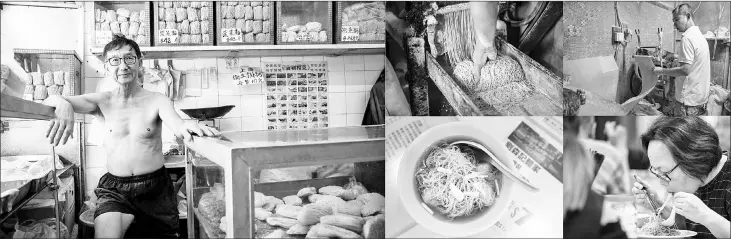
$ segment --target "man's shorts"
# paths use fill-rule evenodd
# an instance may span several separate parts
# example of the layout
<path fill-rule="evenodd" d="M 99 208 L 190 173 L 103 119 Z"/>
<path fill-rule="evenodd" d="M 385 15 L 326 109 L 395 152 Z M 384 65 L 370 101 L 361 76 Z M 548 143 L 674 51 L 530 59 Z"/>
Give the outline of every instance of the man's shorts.
<path fill-rule="evenodd" d="M 97 208 L 93 218 L 108 212 L 117 212 L 134 215 L 134 220 L 126 232 L 125 238 L 145 237 L 150 238 L 167 238 L 178 237 L 178 222 L 179 216 L 177 208 L 177 200 L 172 181 L 165 167 L 163 167 L 149 174 L 125 177 L 120 177 L 107 173 L 101 177 L 95 193 L 97 197 Z"/>
<path fill-rule="evenodd" d="M 697 106 L 688 106 L 674 99 L 673 116 L 703 116 L 707 114 L 706 109 L 706 104 L 704 104 Z"/>

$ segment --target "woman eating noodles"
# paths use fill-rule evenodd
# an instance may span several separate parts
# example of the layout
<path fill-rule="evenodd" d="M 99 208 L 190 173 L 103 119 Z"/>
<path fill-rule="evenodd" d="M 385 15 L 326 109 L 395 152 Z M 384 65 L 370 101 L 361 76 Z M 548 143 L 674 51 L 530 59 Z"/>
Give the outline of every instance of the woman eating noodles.
<path fill-rule="evenodd" d="M 731 216 L 731 163 L 728 159 L 728 153 L 721 150 L 718 135 L 712 127 L 702 119 L 697 117 L 662 117 L 657 119 L 641 137 L 642 145 L 650 160 L 650 172 L 661 180 L 662 184 L 668 191 L 668 204 L 662 214 L 663 219 L 668 217 L 673 206 L 677 214 L 687 219 L 684 224 L 676 225 L 698 233 L 695 238 L 731 238 L 731 224 L 729 220 Z M 664 204 L 666 200 L 660 200 L 651 185 L 640 179 L 634 185 L 632 190 L 638 202 L 647 203 L 643 190 L 647 190 L 652 200 L 658 205 Z"/>

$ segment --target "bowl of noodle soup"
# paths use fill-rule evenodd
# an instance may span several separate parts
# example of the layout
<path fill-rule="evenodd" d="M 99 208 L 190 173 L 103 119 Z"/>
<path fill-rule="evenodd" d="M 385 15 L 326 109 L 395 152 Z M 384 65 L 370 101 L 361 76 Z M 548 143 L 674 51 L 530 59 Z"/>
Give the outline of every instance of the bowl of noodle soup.
<path fill-rule="evenodd" d="M 515 157 L 504 145 L 474 123 L 453 122 L 436 126 L 419 135 L 409 146 L 400 162 L 397 182 L 403 206 L 416 223 L 442 236 L 457 237 L 465 237 L 477 234 L 486 230 L 494 225 L 508 207 L 515 184 L 505 175 L 489 165 L 492 170 L 484 180 L 491 183 L 480 184 L 480 176 L 484 174 L 476 168 L 482 164 L 475 164 L 475 159 L 471 158 L 467 149 L 448 146 L 451 142 L 467 140 L 475 142 L 487 148 L 494 157 L 492 160 L 500 160 L 511 169 L 515 170 L 511 157 Z M 463 193 L 462 198 L 451 193 L 453 189 L 446 185 L 453 185 Z M 422 202 L 430 206 L 431 213 L 422 206 Z M 445 162 L 448 158 L 452 162 Z M 444 207 L 435 205 L 449 205 Z"/>

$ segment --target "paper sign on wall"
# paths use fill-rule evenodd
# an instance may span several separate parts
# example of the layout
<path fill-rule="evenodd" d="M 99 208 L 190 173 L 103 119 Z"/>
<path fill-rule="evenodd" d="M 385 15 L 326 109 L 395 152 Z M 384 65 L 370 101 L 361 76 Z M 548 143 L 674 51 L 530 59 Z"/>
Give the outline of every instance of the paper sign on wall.
<path fill-rule="evenodd" d="M 110 42 L 111 42 L 113 35 L 111 31 L 96 31 L 95 36 L 97 45 L 104 45 Z"/>
<path fill-rule="evenodd" d="M 224 28 L 226 29 L 221 29 L 221 41 L 225 43 L 239 43 L 243 42 L 243 31 L 237 28 Z"/>
<path fill-rule="evenodd" d="M 179 35 L 179 33 L 177 29 L 161 29 L 163 30 L 159 30 L 159 34 L 160 42 L 163 43 L 169 44 L 178 43 Z"/>
<path fill-rule="evenodd" d="M 359 26 L 342 26 L 341 29 L 341 41 L 345 42 L 348 41 L 358 41 L 360 33 L 359 32 Z"/>
<path fill-rule="evenodd" d="M 256 69 L 254 69 L 247 67 L 242 67 L 239 72 L 233 75 L 233 79 L 235 83 L 236 84 L 234 85 L 241 86 L 252 84 L 259 84 L 263 82 L 264 80 L 264 76 L 262 72 Z"/>

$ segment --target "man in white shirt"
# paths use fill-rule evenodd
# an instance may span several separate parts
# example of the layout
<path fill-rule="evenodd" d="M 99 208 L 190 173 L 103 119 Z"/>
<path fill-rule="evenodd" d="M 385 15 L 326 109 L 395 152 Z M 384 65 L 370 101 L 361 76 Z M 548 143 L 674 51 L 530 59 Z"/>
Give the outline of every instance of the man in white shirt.
<path fill-rule="evenodd" d="M 708 102 L 710 86 L 710 55 L 707 41 L 699 29 L 694 23 L 692 17 L 692 8 L 687 4 L 681 4 L 672 11 L 674 25 L 677 30 L 682 33 L 682 37 L 680 49 L 677 54 L 679 66 L 671 68 L 665 68 L 655 67 L 654 72 L 659 75 L 666 75 L 675 77 L 675 99 L 673 113 L 674 116 L 694 116 L 706 114 L 706 103 Z"/>

